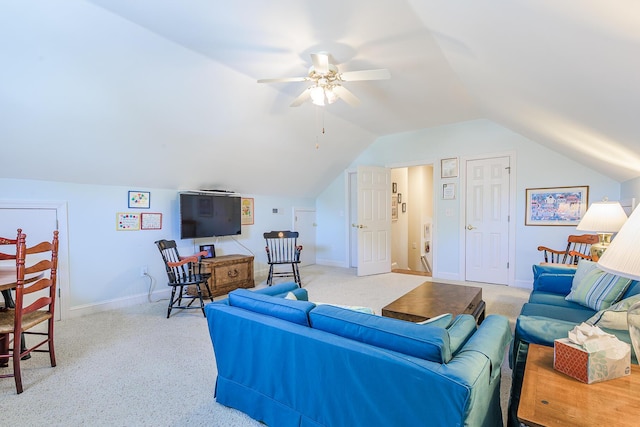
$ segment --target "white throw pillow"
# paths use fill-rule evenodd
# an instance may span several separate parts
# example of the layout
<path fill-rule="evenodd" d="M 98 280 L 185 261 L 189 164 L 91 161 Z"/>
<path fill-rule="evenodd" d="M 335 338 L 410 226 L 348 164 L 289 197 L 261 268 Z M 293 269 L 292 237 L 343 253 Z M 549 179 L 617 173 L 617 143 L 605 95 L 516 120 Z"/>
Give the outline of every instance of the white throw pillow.
<path fill-rule="evenodd" d="M 296 295 L 292 292 L 288 292 L 285 297 L 285 299 L 292 300 L 297 300 L 297 299 Z"/>
<path fill-rule="evenodd" d="M 627 311 L 632 305 L 640 300 L 640 295 L 633 295 L 613 305 L 606 309 L 600 311 L 585 322 L 588 324 L 604 328 L 619 330 L 628 330 L 627 315 Z"/>
<path fill-rule="evenodd" d="M 428 325 L 446 328 L 450 325 L 453 319 L 453 315 L 450 313 L 446 313 L 426 320 L 421 322 L 417 322 L 416 324 L 423 325 Z"/>

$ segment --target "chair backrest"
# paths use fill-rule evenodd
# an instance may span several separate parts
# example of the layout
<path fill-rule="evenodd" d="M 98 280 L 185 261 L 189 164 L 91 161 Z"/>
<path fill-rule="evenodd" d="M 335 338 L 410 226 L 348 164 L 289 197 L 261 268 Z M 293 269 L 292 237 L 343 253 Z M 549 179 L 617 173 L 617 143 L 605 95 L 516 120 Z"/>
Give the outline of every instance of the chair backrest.
<path fill-rule="evenodd" d="M 302 249 L 302 246 L 297 244 L 298 232 L 290 231 L 271 231 L 263 234 L 266 241 L 266 250 L 268 259 L 268 263 L 272 264 L 283 263 L 291 263 L 300 262 L 300 253 Z"/>
<path fill-rule="evenodd" d="M 582 235 L 572 235 L 568 236 L 567 242 L 567 247 L 566 252 L 564 258 L 564 262 L 577 263 L 577 259 L 575 257 L 571 256 L 570 252 L 577 252 L 581 254 L 585 255 L 584 258 L 589 255 L 591 245 L 597 243 L 599 240 L 598 236 L 593 234 L 584 234 Z"/>
<path fill-rule="evenodd" d="M 194 265 L 198 265 L 198 258 L 202 253 L 190 257 L 182 258 L 179 254 L 175 240 L 160 240 L 155 242 L 162 256 L 164 262 L 167 275 L 170 283 L 179 283 L 187 281 L 191 278 L 193 273 L 198 273 L 198 271 L 194 271 Z"/>
<path fill-rule="evenodd" d="M 0 260 L 9 260 L 16 259 L 16 246 L 18 241 L 17 238 L 13 239 L 2 237 L 0 237 L 0 246 L 6 245 L 12 247 L 7 249 L 6 248 L 7 253 L 3 252 L 6 250 L 4 248 L 0 248 Z M 22 233 L 22 229 L 18 229 L 17 232 L 18 236 Z"/>
<path fill-rule="evenodd" d="M 31 247 L 26 247 L 26 236 L 23 232 L 18 234 L 16 253 L 16 262 L 17 272 L 15 306 L 15 330 L 19 332 L 22 328 L 22 317 L 37 310 L 46 309 L 52 319 L 54 315 L 57 281 L 58 249 L 59 243 L 58 230 L 53 232 L 53 240 L 41 242 Z M 43 255 L 49 253 L 47 259 L 41 259 L 31 265 L 27 265 L 28 255 L 38 254 Z M 39 292 L 34 301 L 30 303 L 25 303 L 25 296 Z M 27 279 L 34 276 L 38 278 L 32 281 Z"/>

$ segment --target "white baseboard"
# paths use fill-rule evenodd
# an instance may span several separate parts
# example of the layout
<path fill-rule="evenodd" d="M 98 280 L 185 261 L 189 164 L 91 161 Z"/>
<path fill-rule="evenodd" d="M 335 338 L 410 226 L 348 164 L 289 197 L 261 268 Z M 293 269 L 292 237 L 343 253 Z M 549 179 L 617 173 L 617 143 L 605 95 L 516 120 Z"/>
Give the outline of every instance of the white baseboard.
<path fill-rule="evenodd" d="M 321 265 L 334 267 L 343 268 L 349 268 L 348 263 L 345 261 L 340 261 L 324 259 L 316 258 L 316 264 Z"/>
<path fill-rule="evenodd" d="M 76 306 L 69 308 L 68 315 L 64 318 L 73 318 L 87 315 L 141 304 L 149 302 L 149 295 L 146 293 L 95 303 Z M 170 293 L 170 289 L 154 291 L 151 295 L 151 301 L 157 301 L 161 299 L 167 299 L 167 306 Z"/>

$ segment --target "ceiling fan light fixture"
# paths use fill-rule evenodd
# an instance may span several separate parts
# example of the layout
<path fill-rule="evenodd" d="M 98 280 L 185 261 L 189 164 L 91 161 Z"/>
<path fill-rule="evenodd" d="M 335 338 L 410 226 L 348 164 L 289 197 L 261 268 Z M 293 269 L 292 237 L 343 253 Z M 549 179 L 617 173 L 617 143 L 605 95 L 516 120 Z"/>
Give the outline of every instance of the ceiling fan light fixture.
<path fill-rule="evenodd" d="M 319 106 L 325 106 L 325 101 L 324 103 L 325 97 L 324 88 L 319 86 L 315 86 L 310 89 L 310 96 L 312 100 L 312 103 Z"/>
<path fill-rule="evenodd" d="M 332 89 L 333 88 L 325 88 L 325 94 L 327 101 L 328 104 L 332 104 L 337 101 L 339 97 L 338 96 Z"/>

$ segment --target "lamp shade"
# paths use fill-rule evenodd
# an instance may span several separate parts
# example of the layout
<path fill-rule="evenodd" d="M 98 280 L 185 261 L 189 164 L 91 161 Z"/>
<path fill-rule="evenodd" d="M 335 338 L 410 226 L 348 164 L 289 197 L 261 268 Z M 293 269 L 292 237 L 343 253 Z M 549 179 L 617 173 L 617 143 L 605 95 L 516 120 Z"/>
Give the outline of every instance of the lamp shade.
<path fill-rule="evenodd" d="M 576 228 L 577 230 L 584 231 L 604 233 L 613 233 L 619 231 L 627 219 L 627 216 L 619 202 L 602 201 L 593 203 L 588 209 Z"/>
<path fill-rule="evenodd" d="M 604 271 L 636 280 L 640 280 L 640 209 L 635 209 L 618 233 L 598 262 L 598 266 Z"/>

